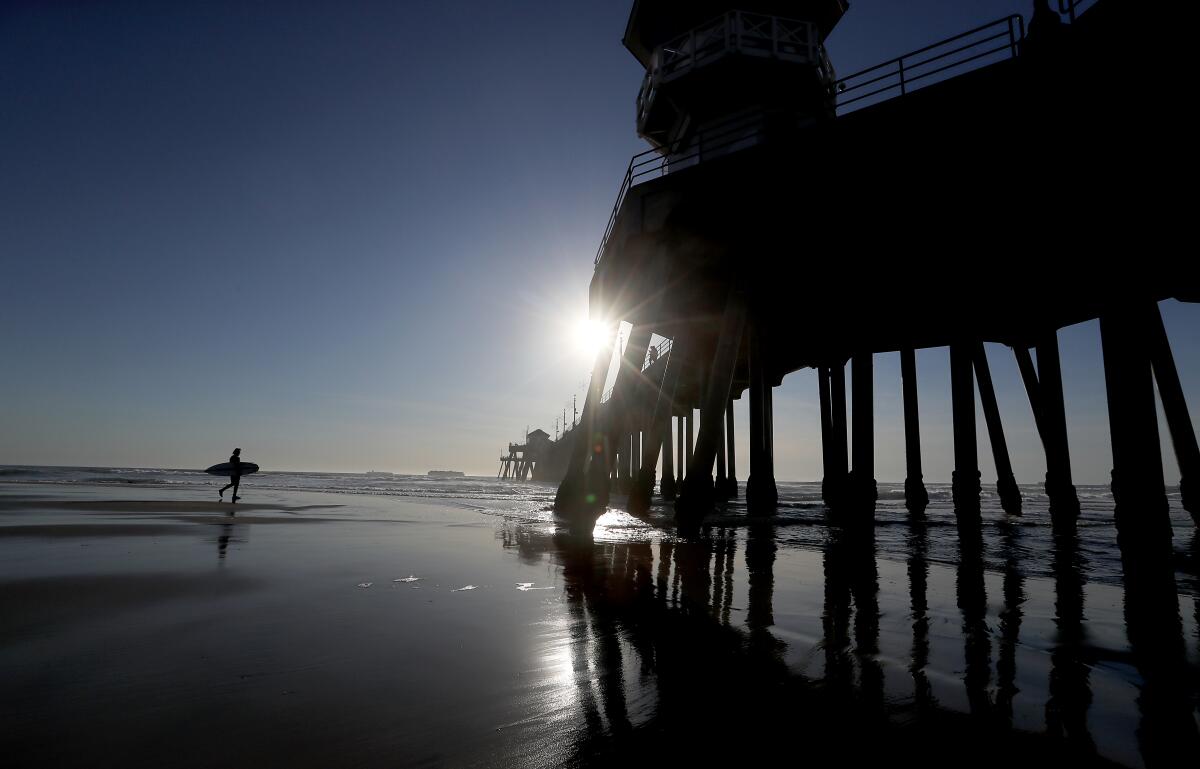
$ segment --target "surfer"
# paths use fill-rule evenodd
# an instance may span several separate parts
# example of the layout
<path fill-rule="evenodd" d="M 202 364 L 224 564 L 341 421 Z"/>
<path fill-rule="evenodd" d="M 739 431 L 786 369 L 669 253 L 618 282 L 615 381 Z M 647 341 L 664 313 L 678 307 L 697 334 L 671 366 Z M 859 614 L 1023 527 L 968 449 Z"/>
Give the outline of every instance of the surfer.
<path fill-rule="evenodd" d="M 219 497 L 223 499 L 224 492 L 232 486 L 233 488 L 232 502 L 235 503 L 240 498 L 237 494 L 241 476 L 240 467 L 241 463 L 240 456 L 240 448 L 235 448 L 230 458 L 229 463 L 232 467 L 230 473 L 230 483 L 223 487 L 219 492 Z"/>

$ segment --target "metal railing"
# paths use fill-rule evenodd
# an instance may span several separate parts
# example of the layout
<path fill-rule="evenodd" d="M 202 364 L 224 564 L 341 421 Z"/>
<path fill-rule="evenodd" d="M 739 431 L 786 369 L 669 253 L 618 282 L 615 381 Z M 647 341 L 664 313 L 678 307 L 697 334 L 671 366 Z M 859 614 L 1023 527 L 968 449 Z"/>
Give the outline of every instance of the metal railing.
<path fill-rule="evenodd" d="M 707 155 L 722 155 L 734 150 L 739 143 L 745 143 L 749 146 L 760 141 L 765 114 L 756 111 L 749 114 L 742 114 L 712 126 L 699 130 L 693 135 L 666 148 L 648 150 L 633 156 L 627 168 L 594 260 L 594 265 L 599 263 L 607 247 L 623 202 L 630 189 L 640 184 L 698 164 Z"/>
<path fill-rule="evenodd" d="M 658 345 L 658 355 L 652 361 L 649 348 L 647 354 L 640 371 L 644 372 L 657 363 L 668 358 L 673 345 L 673 339 L 667 339 Z M 616 384 L 605 391 L 601 399 L 601 404 L 608 402 L 612 397 Z"/>
<path fill-rule="evenodd" d="M 1019 56 L 1020 45 L 1025 36 L 1025 23 L 1022 16 L 1014 14 L 837 80 L 835 99 L 840 113 L 853 104 L 855 109 L 907 94 L 926 86 L 996 61 Z"/>

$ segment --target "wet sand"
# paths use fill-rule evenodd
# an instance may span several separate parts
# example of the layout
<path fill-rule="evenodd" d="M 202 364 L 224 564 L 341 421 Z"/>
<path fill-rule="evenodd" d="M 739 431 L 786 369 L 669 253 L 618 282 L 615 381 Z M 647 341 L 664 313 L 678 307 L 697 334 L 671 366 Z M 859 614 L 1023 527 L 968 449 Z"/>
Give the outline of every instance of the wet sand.
<path fill-rule="evenodd" d="M 501 517 L 424 501 L 276 491 L 231 509 L 196 492 L 105 488 L 59 490 L 14 486 L 0 493 L 0 751 L 8 766 L 498 766 L 842 764 L 881 760 L 939 766 L 1166 765 L 1195 739 L 1198 633 L 1191 596 L 1138 602 L 1132 614 L 1119 587 L 1089 584 L 1064 564 L 1053 581 L 990 568 L 966 546 L 956 566 L 932 562 L 914 530 L 907 560 L 879 558 L 871 541 L 833 535 L 820 551 L 787 546 L 771 524 L 712 527 L 690 541 L 651 527 L 598 529 L 594 541 L 565 535 L 542 516 Z"/>

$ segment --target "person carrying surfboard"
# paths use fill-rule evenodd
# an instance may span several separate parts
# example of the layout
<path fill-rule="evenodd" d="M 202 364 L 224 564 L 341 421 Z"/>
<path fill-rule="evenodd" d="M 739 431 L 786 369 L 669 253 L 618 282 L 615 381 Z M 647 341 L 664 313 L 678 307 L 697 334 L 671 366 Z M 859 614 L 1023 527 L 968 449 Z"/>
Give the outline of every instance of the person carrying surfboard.
<path fill-rule="evenodd" d="M 240 498 L 237 494 L 241 476 L 240 467 L 241 463 L 240 456 L 240 448 L 235 448 L 230 458 L 229 463 L 232 467 L 230 473 L 230 483 L 223 487 L 219 492 L 219 497 L 223 499 L 224 492 L 232 486 L 233 488 L 232 502 L 235 503 Z"/>

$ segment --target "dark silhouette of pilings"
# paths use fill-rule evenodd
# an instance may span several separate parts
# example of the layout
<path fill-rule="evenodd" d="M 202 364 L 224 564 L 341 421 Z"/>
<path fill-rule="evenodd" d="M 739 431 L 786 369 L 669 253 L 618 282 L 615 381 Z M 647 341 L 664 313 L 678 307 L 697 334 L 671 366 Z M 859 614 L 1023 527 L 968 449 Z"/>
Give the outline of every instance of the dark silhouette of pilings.
<path fill-rule="evenodd" d="M 736 499 L 739 495 L 739 491 L 735 463 L 735 426 L 733 401 L 729 400 L 726 410 L 726 433 L 728 466 L 726 496 L 731 499 Z"/>
<path fill-rule="evenodd" d="M 822 486 L 822 498 L 826 505 L 830 505 L 833 495 L 832 481 L 830 473 L 833 462 L 833 446 L 830 383 L 830 375 L 828 367 L 820 365 L 817 369 L 820 413 L 822 456 L 823 471 Z"/>
<path fill-rule="evenodd" d="M 827 379 L 829 404 L 828 411 L 822 405 L 822 440 L 824 464 L 824 477 L 822 487 L 823 499 L 832 510 L 844 505 L 848 474 L 847 407 L 845 385 L 844 362 L 839 361 L 823 369 L 822 383 Z"/>
<path fill-rule="evenodd" d="M 674 485 L 674 451 L 673 436 L 671 430 L 671 403 L 667 403 L 666 414 L 659 416 L 658 405 L 655 405 L 655 419 L 659 426 L 659 448 L 662 452 L 662 481 L 659 487 L 659 491 L 663 499 L 672 500 L 676 494 L 676 485 Z M 667 381 L 671 376 L 671 369 L 672 361 L 667 361 L 667 370 L 663 378 L 665 392 L 667 385 Z M 673 364 L 677 366 L 683 365 L 679 359 L 675 359 Z M 672 400 L 674 397 L 674 386 L 671 384 Z M 659 403 L 663 402 L 660 392 Z"/>
<path fill-rule="evenodd" d="M 1113 459 L 1112 484 L 1117 527 L 1122 534 L 1146 536 L 1171 535 L 1163 472 L 1150 352 L 1147 342 L 1152 326 L 1149 313 L 1135 306 L 1113 311 L 1101 317 L 1100 321 Z"/>
<path fill-rule="evenodd" d="M 869 522 L 878 496 L 874 470 L 873 389 L 873 356 L 869 353 L 858 353 L 852 357 L 852 423 L 853 439 L 852 446 L 853 462 L 848 484 L 849 502 L 857 516 L 862 516 L 862 522 Z"/>
<path fill-rule="evenodd" d="M 686 426 L 683 414 L 676 417 L 677 425 L 677 439 L 676 451 L 677 455 L 676 472 L 676 488 L 682 487 L 686 466 L 685 443 L 685 434 Z"/>
<path fill-rule="evenodd" d="M 901 364 L 906 464 L 905 496 L 906 506 L 910 512 L 917 514 L 922 512 L 928 507 L 929 501 L 927 490 L 923 482 L 916 368 L 915 350 L 911 348 L 901 350 Z"/>
<path fill-rule="evenodd" d="M 954 469 L 952 479 L 952 491 L 955 511 L 960 527 L 965 525 L 978 526 L 980 522 L 980 477 L 976 436 L 974 384 L 972 348 L 970 344 L 960 343 L 950 345 L 950 361 L 954 458 Z"/>
<path fill-rule="evenodd" d="M 1014 347 L 1014 351 L 1030 403 L 1046 457 L 1045 491 L 1049 499 L 1052 522 L 1056 532 L 1068 533 L 1074 530 L 1079 513 L 1079 502 L 1072 478 L 1057 331 L 1048 331 L 1038 339 L 1036 349 L 1038 359 L 1036 369 L 1028 348 Z"/>
<path fill-rule="evenodd" d="M 671 501 L 676 498 L 676 489 L 674 465 L 674 454 L 672 420 L 670 413 L 667 413 L 664 423 L 661 448 L 662 454 L 663 472 L 660 487 L 660 494 L 664 500 Z"/>
<path fill-rule="evenodd" d="M 700 413 L 700 424 L 694 452 L 691 456 L 685 481 L 676 502 L 676 515 L 682 519 L 697 520 L 710 511 L 716 501 L 712 472 L 719 446 L 724 444 L 724 420 L 744 332 L 746 307 L 744 295 L 734 289 L 727 300 L 716 350 L 710 371 L 704 379 L 705 387 Z"/>
<path fill-rule="evenodd" d="M 723 407 L 718 417 L 717 454 L 716 459 L 717 467 L 714 491 L 717 500 L 728 500 L 728 482 L 726 462 L 725 410 Z"/>
<path fill-rule="evenodd" d="M 1192 516 L 1196 524 L 1200 526 L 1200 496 L 1192 485 L 1200 482 L 1200 449 L 1160 311 L 1156 305 L 1149 309 L 1148 328 L 1150 353 L 1154 374 L 1181 476 L 1180 484 L 1181 504 Z"/>
<path fill-rule="evenodd" d="M 683 480 L 681 484 L 681 489 L 691 471 L 692 458 L 694 453 L 694 408 L 689 407 L 684 417 L 685 433 L 685 448 L 684 459 L 682 468 L 683 476 Z"/>
<path fill-rule="evenodd" d="M 1022 504 L 1021 495 L 1014 476 L 985 349 L 983 343 L 979 342 L 974 347 L 975 365 L 975 373 L 978 380 L 978 388 L 997 474 L 997 490 L 1003 511 L 1010 515 L 1020 515 Z"/>
<path fill-rule="evenodd" d="M 747 509 L 752 513 L 765 513 L 775 510 L 778 498 L 773 466 L 772 415 L 772 387 L 767 376 L 767 368 L 764 361 L 765 349 L 758 324 L 750 323 L 748 356 L 750 373 L 749 391 L 750 421 L 750 471 L 746 486 Z"/>
<path fill-rule="evenodd" d="M 556 493 L 554 510 L 571 517 L 605 508 L 608 501 L 609 486 L 608 482 L 609 470 L 606 464 L 607 439 L 599 430 L 601 420 L 599 415 L 602 392 L 616 339 L 617 329 L 613 328 L 605 337 L 605 342 L 595 359 L 581 418 L 582 435 L 572 448 L 567 472 Z"/>

